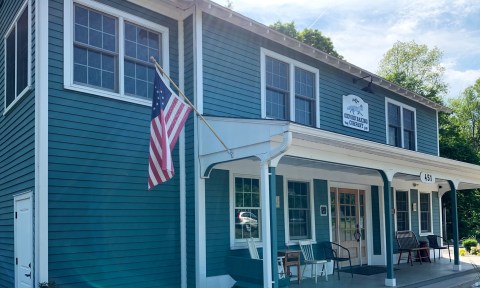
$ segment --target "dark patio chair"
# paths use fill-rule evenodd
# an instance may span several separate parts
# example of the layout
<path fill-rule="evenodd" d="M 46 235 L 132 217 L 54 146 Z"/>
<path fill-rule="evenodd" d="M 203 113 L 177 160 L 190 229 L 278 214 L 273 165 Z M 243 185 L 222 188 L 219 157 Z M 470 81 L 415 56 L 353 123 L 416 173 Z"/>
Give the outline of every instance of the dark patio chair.
<path fill-rule="evenodd" d="M 451 263 L 450 246 L 446 240 L 442 237 L 437 235 L 429 235 L 425 237 L 427 237 L 429 244 L 429 248 L 433 249 L 434 259 L 435 262 L 435 249 L 438 249 L 439 251 L 439 259 L 440 257 L 440 251 L 444 249 L 447 249 L 448 251 L 450 261 Z M 447 246 L 443 246 L 439 245 L 438 239 L 440 239 L 444 241 L 444 243 L 447 243 Z"/>
<path fill-rule="evenodd" d="M 333 271 L 334 273 L 335 271 L 335 264 L 337 268 L 337 272 L 338 278 L 340 280 L 339 271 L 340 273 L 339 262 L 349 261 L 351 275 L 353 279 L 353 272 L 351 262 L 350 251 L 346 248 L 336 243 L 332 242 L 324 241 L 326 242 L 321 242 L 320 245 L 323 250 L 325 258 L 325 260 L 330 260 L 334 262 Z M 343 258 L 342 255 L 345 255 Z"/>

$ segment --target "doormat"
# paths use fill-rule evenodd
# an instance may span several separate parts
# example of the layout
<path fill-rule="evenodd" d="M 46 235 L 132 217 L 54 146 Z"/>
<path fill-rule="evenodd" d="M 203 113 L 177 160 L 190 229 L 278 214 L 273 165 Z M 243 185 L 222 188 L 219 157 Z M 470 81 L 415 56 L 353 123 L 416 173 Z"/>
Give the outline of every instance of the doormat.
<path fill-rule="evenodd" d="M 354 266 L 356 267 L 352 267 L 352 273 L 355 274 L 363 275 L 368 276 L 377 274 L 386 273 L 387 271 L 386 267 L 382 266 Z M 345 267 L 340 270 L 345 273 L 350 273 L 350 269 L 349 267 Z M 399 270 L 396 268 L 394 268 L 394 270 Z"/>

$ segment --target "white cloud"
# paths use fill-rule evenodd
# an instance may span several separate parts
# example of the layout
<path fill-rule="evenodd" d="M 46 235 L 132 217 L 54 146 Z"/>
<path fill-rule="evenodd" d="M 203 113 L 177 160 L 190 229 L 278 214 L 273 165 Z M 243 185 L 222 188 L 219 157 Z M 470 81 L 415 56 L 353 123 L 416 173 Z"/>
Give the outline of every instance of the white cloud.
<path fill-rule="evenodd" d="M 450 92 L 447 98 L 456 98 L 468 87 L 474 84 L 476 80 L 480 78 L 480 69 L 476 70 L 471 70 L 461 71 L 450 69 L 445 74 L 445 79 L 449 84 L 449 88 Z"/>

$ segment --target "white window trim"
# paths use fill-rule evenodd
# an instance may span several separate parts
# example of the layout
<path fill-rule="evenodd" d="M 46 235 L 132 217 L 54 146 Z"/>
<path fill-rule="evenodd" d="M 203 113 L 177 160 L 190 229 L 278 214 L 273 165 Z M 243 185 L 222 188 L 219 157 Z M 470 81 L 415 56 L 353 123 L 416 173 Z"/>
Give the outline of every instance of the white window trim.
<path fill-rule="evenodd" d="M 6 115 L 23 97 L 27 92 L 31 90 L 31 57 L 32 52 L 31 43 L 31 5 L 30 0 L 26 0 L 21 7 L 11 24 L 6 33 L 4 37 L 4 69 L 6 69 L 5 65 L 7 62 L 7 51 L 6 40 L 12 31 L 12 29 L 17 27 L 17 23 L 21 15 L 24 11 L 24 9 L 27 9 L 27 17 L 28 33 L 27 40 L 28 46 L 27 73 L 27 85 L 22 92 L 17 95 L 15 95 L 15 99 L 7 107 L 7 92 L 5 88 L 4 91 L 4 111 L 3 115 Z M 15 90 L 16 92 L 17 74 L 17 64 L 15 58 Z M 17 43 L 18 37 L 15 37 L 15 54 L 17 59 Z M 4 88 L 6 87 L 7 80 L 7 76 L 5 72 L 4 79 Z M 18 31 L 18 29 L 15 30 Z"/>
<path fill-rule="evenodd" d="M 404 148 L 403 133 L 404 126 L 403 119 L 403 109 L 411 110 L 414 114 L 415 139 L 415 150 L 411 150 L 414 151 L 418 151 L 418 146 L 417 142 L 418 136 L 418 132 L 416 116 L 416 109 L 403 103 L 393 100 L 389 98 L 385 98 L 385 113 L 386 135 L 386 143 L 390 145 L 389 141 L 389 137 L 388 106 L 389 103 L 399 106 L 401 109 L 400 113 L 401 133 L 401 148 Z"/>
<path fill-rule="evenodd" d="M 163 68 L 168 75 L 170 68 L 169 57 L 169 29 L 165 27 L 106 5 L 90 0 L 69 0 L 64 3 L 64 87 L 67 89 L 101 96 L 147 106 L 151 106 L 151 100 L 127 95 L 124 92 L 124 64 L 123 66 L 124 55 L 123 40 L 124 22 L 127 21 L 149 29 L 153 31 L 161 33 L 162 37 L 162 49 Z M 118 20 L 118 41 L 119 45 L 118 58 L 118 74 L 119 92 L 117 93 L 73 83 L 73 48 L 74 26 L 73 20 L 74 18 L 74 4 L 79 4 L 114 17 Z"/>
<path fill-rule="evenodd" d="M 420 192 L 419 190 L 418 195 L 418 202 L 417 206 L 418 220 L 419 234 L 420 236 L 424 236 L 433 234 L 433 223 L 432 198 L 432 193 L 428 192 Z M 422 230 L 421 225 L 421 212 L 420 195 L 422 194 L 428 194 L 430 199 L 429 202 L 430 206 L 429 210 L 430 214 L 430 231 L 424 232 L 420 231 Z"/>
<path fill-rule="evenodd" d="M 310 72 L 314 74 L 315 80 L 315 120 L 314 127 L 318 128 L 320 127 L 319 82 L 319 69 L 307 65 L 301 62 L 292 59 L 285 56 L 261 47 L 260 51 L 261 89 L 261 118 L 267 118 L 266 113 L 266 66 L 265 61 L 267 56 L 278 60 L 287 63 L 289 66 L 289 96 L 290 94 L 289 101 L 290 113 L 288 116 L 290 121 L 295 121 L 295 81 L 294 77 L 295 73 L 295 67 L 297 67 Z"/>
<path fill-rule="evenodd" d="M 309 188 L 310 214 L 310 223 L 311 239 L 301 239 L 304 240 L 310 240 L 316 244 L 315 218 L 314 190 L 313 179 L 304 179 L 290 178 L 284 177 L 284 187 L 283 191 L 284 197 L 284 217 L 285 239 L 285 243 L 287 246 L 294 245 L 298 245 L 299 240 L 291 240 L 289 233 L 289 219 L 288 196 L 288 182 L 292 181 L 293 182 L 302 182 L 307 183 Z"/>
<path fill-rule="evenodd" d="M 245 249 L 247 246 L 245 239 L 235 239 L 235 182 L 235 178 L 243 178 L 258 179 L 260 184 L 260 178 L 257 174 L 257 176 L 245 174 L 238 174 L 230 173 L 229 194 L 229 201 L 230 205 L 229 209 L 230 213 L 229 215 L 230 221 L 230 249 Z M 259 230 L 259 239 L 255 241 L 258 248 L 263 246 L 262 234 L 261 232 L 263 228 L 263 219 L 261 219 L 260 215 L 256 215 L 260 220 L 258 224 Z M 261 196 L 263 192 L 259 186 L 260 190 L 260 210 L 263 210 L 262 203 L 262 198 Z"/>
<path fill-rule="evenodd" d="M 395 231 L 398 231 L 397 222 L 397 211 L 398 213 L 396 198 L 396 193 L 397 191 L 402 192 L 406 192 L 407 194 L 407 204 L 408 216 L 409 230 L 412 230 L 411 215 L 412 210 L 411 212 L 410 190 L 408 189 L 394 189 L 393 197 L 394 199 L 394 206 L 395 210 L 394 219 L 395 219 L 394 224 Z"/>

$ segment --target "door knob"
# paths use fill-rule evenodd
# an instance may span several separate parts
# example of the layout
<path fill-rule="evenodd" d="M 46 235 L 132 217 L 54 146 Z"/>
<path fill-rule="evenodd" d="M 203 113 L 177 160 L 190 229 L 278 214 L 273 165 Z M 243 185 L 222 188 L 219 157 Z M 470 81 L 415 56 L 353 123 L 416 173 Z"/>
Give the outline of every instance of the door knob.
<path fill-rule="evenodd" d="M 27 274 L 25 274 L 26 277 L 30 277 L 31 279 L 31 272 Z"/>

